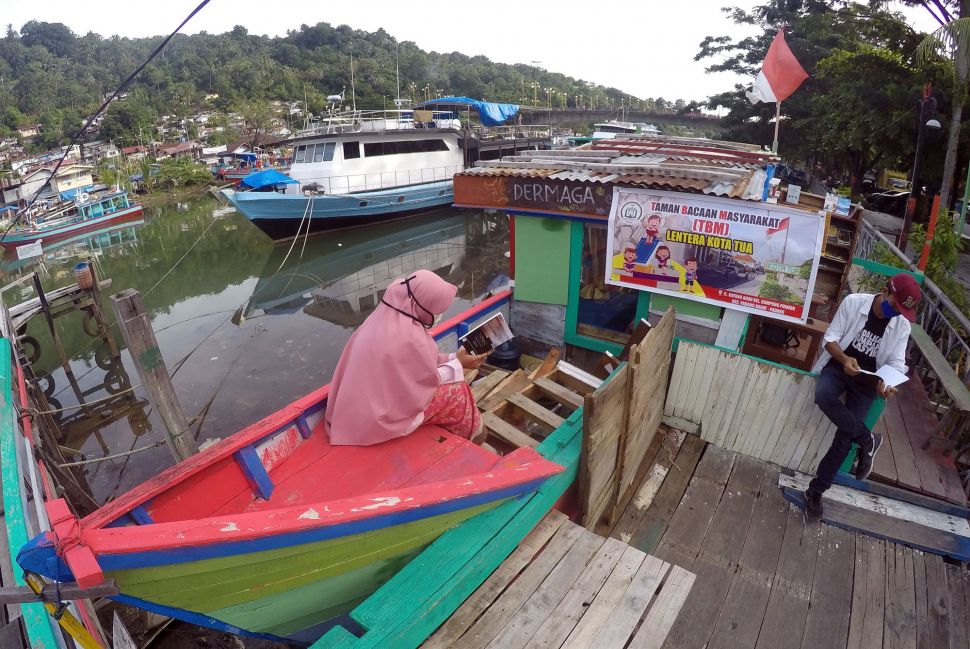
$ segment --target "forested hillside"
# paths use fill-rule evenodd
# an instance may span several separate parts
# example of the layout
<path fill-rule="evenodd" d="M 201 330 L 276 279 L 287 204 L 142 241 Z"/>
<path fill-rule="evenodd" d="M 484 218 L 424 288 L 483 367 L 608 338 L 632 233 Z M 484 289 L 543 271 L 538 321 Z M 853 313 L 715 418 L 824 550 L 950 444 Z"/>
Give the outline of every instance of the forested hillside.
<path fill-rule="evenodd" d="M 240 26 L 225 34 L 177 35 L 154 62 L 135 81 L 126 100 L 112 105 L 106 122 L 109 130 L 130 145 L 140 129 L 150 131 L 159 115 L 189 116 L 204 103 L 206 95 L 219 94 L 212 106 L 224 111 L 235 110 L 249 102 L 264 100 L 307 100 L 311 111 L 320 112 L 327 96 L 345 89 L 350 97 L 350 58 L 353 53 L 358 108 L 380 108 L 396 96 L 395 62 L 399 55 L 401 95 L 418 100 L 448 94 L 463 95 L 495 101 L 558 106 L 635 107 L 671 110 L 683 107 L 683 102 L 634 98 L 614 88 L 607 88 L 531 66 L 494 63 L 485 57 L 423 51 L 412 42 L 399 42 L 383 29 L 373 33 L 322 23 L 312 26 L 303 25 L 278 39 L 252 35 Z M 162 38 L 104 38 L 92 32 L 79 37 L 63 24 L 30 21 L 17 30 L 10 24 L 0 42 L 0 135 L 9 135 L 15 127 L 28 123 L 42 123 L 43 133 L 36 146 L 50 146 L 63 142 L 117 85 L 145 59 Z"/>

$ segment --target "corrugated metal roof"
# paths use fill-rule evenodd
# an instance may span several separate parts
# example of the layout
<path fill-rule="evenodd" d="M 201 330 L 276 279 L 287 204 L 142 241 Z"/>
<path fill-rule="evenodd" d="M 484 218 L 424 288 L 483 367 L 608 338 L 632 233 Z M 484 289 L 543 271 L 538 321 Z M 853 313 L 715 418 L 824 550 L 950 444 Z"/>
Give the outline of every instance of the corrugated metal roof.
<path fill-rule="evenodd" d="M 738 198 L 742 198 L 755 172 L 769 162 L 777 162 L 777 156 L 750 145 L 696 139 L 659 136 L 643 136 L 612 140 L 598 141 L 577 149 L 523 152 L 494 161 L 479 161 L 476 167 L 464 171 L 463 175 L 547 178 L 562 180 L 647 187 Z"/>

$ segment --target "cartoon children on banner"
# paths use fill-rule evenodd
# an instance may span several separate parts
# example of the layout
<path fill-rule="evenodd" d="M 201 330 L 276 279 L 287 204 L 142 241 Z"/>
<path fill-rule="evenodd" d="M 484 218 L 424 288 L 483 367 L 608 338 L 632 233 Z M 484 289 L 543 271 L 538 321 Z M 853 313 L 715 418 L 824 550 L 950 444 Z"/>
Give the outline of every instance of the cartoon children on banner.
<path fill-rule="evenodd" d="M 661 215 L 653 214 L 646 217 L 643 221 L 643 235 L 637 245 L 637 259 L 639 263 L 647 263 L 660 241 L 660 231 L 663 224 L 663 220 Z"/>
<path fill-rule="evenodd" d="M 635 269 L 637 256 L 636 249 L 633 245 L 627 245 L 624 249 L 624 259 L 623 270 L 628 274 L 632 274 Z"/>
<path fill-rule="evenodd" d="M 666 275 L 673 270 L 670 264 L 671 253 L 669 248 L 665 245 L 659 245 L 656 249 L 654 254 L 656 262 L 655 272 L 658 274 Z"/>
<path fill-rule="evenodd" d="M 694 256 L 685 261 L 684 285 L 680 291 L 687 292 L 694 292 L 694 284 L 695 280 L 698 280 L 698 261 Z"/>

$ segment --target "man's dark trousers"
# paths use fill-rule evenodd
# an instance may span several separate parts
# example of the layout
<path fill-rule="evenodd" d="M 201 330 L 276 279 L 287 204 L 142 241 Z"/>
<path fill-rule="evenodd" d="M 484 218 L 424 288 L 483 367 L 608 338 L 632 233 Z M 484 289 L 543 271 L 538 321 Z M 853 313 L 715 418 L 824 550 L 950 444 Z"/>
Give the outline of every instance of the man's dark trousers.
<path fill-rule="evenodd" d="M 863 449 L 869 448 L 871 443 L 871 434 L 864 422 L 877 393 L 873 387 L 845 374 L 841 366 L 830 362 L 821 371 L 816 382 L 815 400 L 820 409 L 837 427 L 832 444 L 820 463 L 815 478 L 811 481 L 809 489 L 820 494 L 830 488 L 838 470 L 850 451 L 853 441 Z M 845 403 L 840 399 L 845 393 Z"/>

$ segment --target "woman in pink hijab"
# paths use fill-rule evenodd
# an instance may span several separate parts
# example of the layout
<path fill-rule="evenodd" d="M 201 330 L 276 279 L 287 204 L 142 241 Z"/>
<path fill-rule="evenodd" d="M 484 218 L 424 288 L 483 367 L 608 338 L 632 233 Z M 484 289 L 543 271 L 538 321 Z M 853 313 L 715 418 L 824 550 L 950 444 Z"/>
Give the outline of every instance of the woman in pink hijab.
<path fill-rule="evenodd" d="M 457 435 L 479 442 L 482 435 L 481 419 L 472 394 L 464 379 L 464 368 L 479 367 L 486 355 L 473 356 L 460 347 L 458 353 L 451 355 L 439 354 L 437 345 L 428 332 L 437 317 L 444 313 L 453 302 L 458 289 L 429 270 L 419 270 L 406 278 L 394 280 L 387 289 L 379 305 L 350 338 L 337 365 L 328 395 L 326 417 L 331 445 L 370 445 L 407 435 L 423 424 L 437 425 Z"/>

